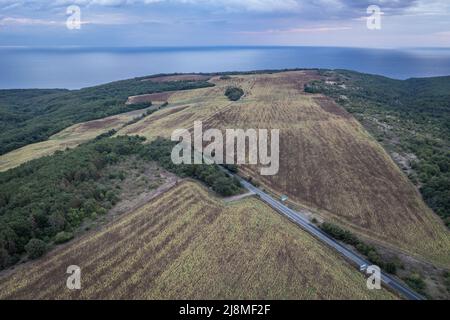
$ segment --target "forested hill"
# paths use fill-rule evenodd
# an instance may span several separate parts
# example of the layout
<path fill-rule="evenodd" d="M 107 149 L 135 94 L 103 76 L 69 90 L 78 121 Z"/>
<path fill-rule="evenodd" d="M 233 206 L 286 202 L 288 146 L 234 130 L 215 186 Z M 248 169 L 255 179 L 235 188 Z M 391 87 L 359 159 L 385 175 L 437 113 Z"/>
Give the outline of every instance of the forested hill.
<path fill-rule="evenodd" d="M 28 144 L 42 141 L 63 129 L 77 123 L 87 121 L 142 108 L 142 105 L 125 105 L 128 96 L 175 90 L 183 90 L 213 86 L 206 81 L 173 81 L 167 82 L 145 81 L 142 77 L 129 80 L 119 81 L 103 85 L 72 91 L 60 89 L 54 89 L 0 90 L 0 155 Z"/>
<path fill-rule="evenodd" d="M 443 77 L 421 78 L 412 78 L 404 81 L 391 79 L 382 76 L 370 75 L 349 71 L 340 71 L 337 80 L 347 84 L 345 92 L 350 94 L 349 98 L 355 99 L 356 98 L 369 101 L 373 103 L 377 103 L 380 109 L 408 117 L 407 120 L 416 125 L 423 125 L 444 139 L 449 137 L 450 133 L 450 90 L 450 76 Z M 338 90 L 343 88 L 337 86 Z"/>
<path fill-rule="evenodd" d="M 353 114 L 388 151 L 421 192 L 424 199 L 433 210 L 442 217 L 446 225 L 450 228 L 450 77 L 414 78 L 402 81 L 379 76 L 364 74 L 343 70 L 321 71 L 327 80 L 313 81 L 305 86 L 306 91 L 312 93 L 323 93 L 334 98 L 348 111 Z"/>

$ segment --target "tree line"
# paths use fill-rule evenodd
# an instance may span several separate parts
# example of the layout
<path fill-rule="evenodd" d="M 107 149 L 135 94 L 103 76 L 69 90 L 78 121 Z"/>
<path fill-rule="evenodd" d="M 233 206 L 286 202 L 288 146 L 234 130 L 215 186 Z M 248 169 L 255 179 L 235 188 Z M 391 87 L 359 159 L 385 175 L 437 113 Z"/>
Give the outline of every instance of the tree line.
<path fill-rule="evenodd" d="M 39 142 L 47 139 L 52 135 L 74 124 L 101 118 L 147 107 L 139 104 L 125 104 L 129 96 L 176 90 L 186 90 L 214 86 L 206 81 L 184 81 L 160 82 L 144 81 L 140 78 L 136 78 L 78 90 L 62 90 L 58 89 L 52 90 L 25 89 L 15 90 L 0 90 L 0 129 L 2 133 L 0 137 L 0 155 L 29 144 Z"/>
<path fill-rule="evenodd" d="M 8 267 L 27 257 L 33 259 L 42 255 L 50 246 L 70 240 L 75 232 L 86 219 L 94 219 L 98 216 L 104 215 L 120 200 L 118 191 L 108 179 L 113 179 L 107 175 L 108 167 L 132 156 L 141 157 L 149 161 L 155 161 L 166 169 L 182 177 L 189 177 L 200 180 L 214 191 L 222 195 L 227 196 L 239 193 L 241 189 L 239 181 L 226 175 L 217 165 L 173 165 L 170 159 L 173 142 L 163 139 L 159 139 L 147 145 L 142 143 L 146 138 L 125 136 L 110 138 L 116 132 L 112 130 L 87 143 L 66 151 L 58 151 L 53 155 L 34 160 L 0 174 L 0 269 Z"/>

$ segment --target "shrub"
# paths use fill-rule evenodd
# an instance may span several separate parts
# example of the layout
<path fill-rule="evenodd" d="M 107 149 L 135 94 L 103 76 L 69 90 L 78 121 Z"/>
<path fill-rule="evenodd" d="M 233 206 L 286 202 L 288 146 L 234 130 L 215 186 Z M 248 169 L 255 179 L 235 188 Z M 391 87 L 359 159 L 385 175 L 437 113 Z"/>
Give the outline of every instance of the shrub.
<path fill-rule="evenodd" d="M 25 247 L 25 249 L 30 259 L 35 259 L 40 257 L 41 256 L 45 253 L 47 248 L 47 244 L 43 241 L 39 239 L 34 238 L 29 241 Z"/>
<path fill-rule="evenodd" d="M 396 269 L 397 267 L 395 263 L 388 261 L 389 262 L 384 261 L 377 251 L 376 248 L 361 241 L 355 235 L 348 231 L 343 229 L 336 225 L 329 223 L 324 222 L 320 227 L 323 231 L 331 236 L 336 239 L 353 246 L 357 249 L 357 251 L 366 256 L 369 261 L 389 273 L 394 274 L 396 273 Z"/>
<path fill-rule="evenodd" d="M 0 270 L 6 268 L 10 263 L 10 257 L 7 250 L 3 248 L 0 248 Z"/>
<path fill-rule="evenodd" d="M 450 273 L 449 271 L 445 271 L 443 275 L 444 277 L 444 282 L 446 286 L 448 292 L 450 293 Z"/>
<path fill-rule="evenodd" d="M 222 166 L 231 172 L 236 174 L 237 172 L 238 174 L 238 169 L 237 165 L 233 164 L 225 164 Z"/>
<path fill-rule="evenodd" d="M 107 200 L 113 204 L 114 205 L 120 200 L 116 193 L 112 190 L 108 190 L 105 195 L 106 200 Z"/>
<path fill-rule="evenodd" d="M 228 87 L 225 92 L 225 96 L 227 96 L 229 100 L 233 101 L 237 101 L 244 95 L 244 91 L 240 88 L 236 87 Z"/>
<path fill-rule="evenodd" d="M 144 109 L 152 106 L 152 102 L 150 100 L 149 102 L 135 103 L 129 104 L 129 106 L 131 106 L 135 109 Z"/>
<path fill-rule="evenodd" d="M 64 243 L 70 240 L 74 237 L 73 233 L 69 232 L 62 231 L 57 234 L 56 235 L 54 240 L 56 244 L 59 244 Z"/>
<path fill-rule="evenodd" d="M 387 272 L 391 274 L 396 274 L 397 270 L 397 268 L 396 264 L 392 262 L 387 262 L 389 263 L 386 263 L 384 267 L 386 271 Z"/>
<path fill-rule="evenodd" d="M 414 273 L 404 279 L 407 284 L 414 290 L 422 294 L 424 294 L 425 288 L 426 288 L 426 284 L 425 282 L 419 274 L 415 273 Z"/>

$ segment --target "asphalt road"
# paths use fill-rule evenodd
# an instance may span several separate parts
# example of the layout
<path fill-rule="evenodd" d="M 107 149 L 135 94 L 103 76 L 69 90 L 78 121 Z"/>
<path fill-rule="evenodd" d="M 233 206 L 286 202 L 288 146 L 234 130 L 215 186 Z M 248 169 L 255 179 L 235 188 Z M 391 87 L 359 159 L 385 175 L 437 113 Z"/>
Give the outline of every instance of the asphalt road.
<path fill-rule="evenodd" d="M 279 201 L 276 200 L 266 193 L 248 182 L 237 176 L 236 176 L 241 182 L 244 187 L 258 195 L 263 201 L 298 225 L 303 229 L 311 234 L 321 241 L 325 243 L 330 247 L 334 249 L 349 260 L 358 266 L 359 270 L 364 266 L 369 266 L 373 264 L 371 263 L 340 244 L 330 236 L 310 222 L 306 216 L 298 212 L 291 209 Z M 382 272 L 381 277 L 381 281 L 385 286 L 390 288 L 402 295 L 404 298 L 412 300 L 423 300 L 424 298 L 394 278 Z"/>

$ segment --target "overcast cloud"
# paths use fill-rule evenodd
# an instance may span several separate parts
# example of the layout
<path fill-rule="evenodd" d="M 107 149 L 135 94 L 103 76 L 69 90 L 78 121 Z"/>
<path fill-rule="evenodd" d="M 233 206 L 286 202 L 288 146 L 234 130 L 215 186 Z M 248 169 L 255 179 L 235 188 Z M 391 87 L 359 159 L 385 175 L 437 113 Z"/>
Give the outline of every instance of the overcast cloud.
<path fill-rule="evenodd" d="M 229 0 L 64 0 L 22 1 L 0 0 L 0 45 L 46 46 L 73 45 L 98 46 L 186 46 L 209 45 L 314 45 L 380 47 L 413 46 L 450 46 L 450 1 L 446 0 Z M 81 7 L 83 24 L 81 30 L 69 30 L 65 28 L 66 7 L 75 4 Z M 381 30 L 367 30 L 365 20 L 367 16 L 366 10 L 369 5 L 379 5 L 383 12 Z"/>

